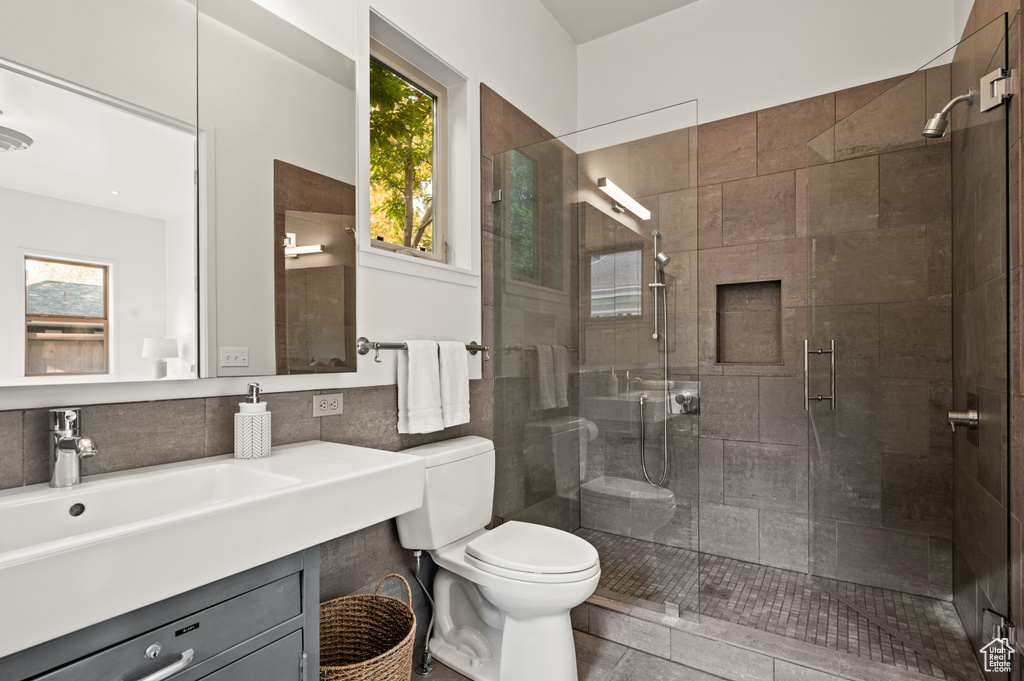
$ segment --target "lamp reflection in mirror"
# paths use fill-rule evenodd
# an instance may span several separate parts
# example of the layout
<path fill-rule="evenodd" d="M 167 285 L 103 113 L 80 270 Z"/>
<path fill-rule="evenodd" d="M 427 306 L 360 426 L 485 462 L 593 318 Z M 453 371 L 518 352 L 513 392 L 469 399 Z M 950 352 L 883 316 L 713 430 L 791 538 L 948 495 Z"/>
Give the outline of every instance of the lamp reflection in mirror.
<path fill-rule="evenodd" d="M 651 216 L 651 212 L 606 177 L 598 178 L 597 185 L 603 191 L 616 203 L 630 211 L 642 220 L 649 220 Z"/>
<path fill-rule="evenodd" d="M 151 359 L 155 359 L 154 374 L 154 379 L 162 379 L 166 377 L 167 373 L 167 358 L 176 358 L 179 356 L 177 339 L 153 338 L 145 338 L 143 344 L 143 358 Z"/>

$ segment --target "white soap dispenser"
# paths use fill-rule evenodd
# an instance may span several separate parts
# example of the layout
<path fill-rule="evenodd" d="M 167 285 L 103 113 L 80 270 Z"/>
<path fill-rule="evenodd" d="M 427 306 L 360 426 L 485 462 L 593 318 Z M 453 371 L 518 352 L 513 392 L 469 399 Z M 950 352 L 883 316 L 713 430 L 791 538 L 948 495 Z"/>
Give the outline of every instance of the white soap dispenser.
<path fill-rule="evenodd" d="M 240 411 L 234 417 L 235 440 L 234 457 L 241 459 L 250 459 L 261 458 L 269 455 L 271 446 L 271 414 L 266 408 L 266 403 L 260 401 L 260 388 L 258 383 L 249 383 L 248 388 L 248 394 L 245 402 L 239 404 Z"/>

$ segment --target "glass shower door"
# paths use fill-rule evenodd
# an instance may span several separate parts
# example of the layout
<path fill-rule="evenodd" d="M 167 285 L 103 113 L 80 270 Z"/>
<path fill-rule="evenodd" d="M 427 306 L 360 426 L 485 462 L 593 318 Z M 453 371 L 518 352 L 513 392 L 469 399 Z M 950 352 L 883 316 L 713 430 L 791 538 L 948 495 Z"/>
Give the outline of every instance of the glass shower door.
<path fill-rule="evenodd" d="M 1007 385 L 1008 338 L 1007 313 L 1007 138 L 1005 105 L 982 114 L 978 97 L 953 107 L 945 138 L 923 138 L 924 121 L 958 95 L 978 91 L 981 77 L 1007 65 L 1004 17 L 972 35 L 948 53 L 857 108 L 808 145 L 807 204 L 809 306 L 807 371 L 809 464 L 809 574 L 834 600 L 858 611 L 895 638 L 900 652 L 923 669 L 935 664 L 958 676 L 971 664 L 971 655 L 993 637 L 982 624 L 985 609 L 1008 614 Z M 945 614 L 954 607 L 971 642 L 951 640 L 953 634 L 914 612 Z M 948 412 L 973 409 L 981 413 L 979 429 L 950 431 Z"/>

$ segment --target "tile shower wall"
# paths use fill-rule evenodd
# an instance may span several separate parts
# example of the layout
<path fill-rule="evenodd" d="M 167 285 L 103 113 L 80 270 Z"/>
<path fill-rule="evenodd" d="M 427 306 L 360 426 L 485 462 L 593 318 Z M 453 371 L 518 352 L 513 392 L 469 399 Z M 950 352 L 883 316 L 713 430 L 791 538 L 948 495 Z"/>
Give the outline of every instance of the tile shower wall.
<path fill-rule="evenodd" d="M 669 281 L 673 379 L 690 378 L 698 367 L 702 388 L 699 448 L 687 445 L 691 424 L 674 423 L 670 467 L 677 516 L 659 527 L 676 527 L 674 532 L 651 533 L 651 519 L 637 516 L 636 508 L 657 509 L 657 500 L 642 498 L 643 487 L 588 505 L 588 486 L 596 479 L 639 480 L 637 426 L 627 418 L 618 430 L 586 405 L 596 373 L 617 370 L 615 393 L 625 393 L 625 369 L 646 379 L 658 377 L 657 344 L 645 342 L 647 318 L 604 324 L 582 317 L 581 414 L 596 421 L 600 434 L 583 456 L 582 526 L 694 549 L 713 554 L 794 570 L 813 569 L 825 576 L 950 599 L 951 595 L 952 471 L 949 438 L 938 431 L 951 402 L 949 144 L 927 144 L 918 132 L 926 111 L 949 97 L 949 67 L 940 67 L 910 78 L 875 83 L 725 120 L 631 144 L 581 155 L 581 184 L 591 165 L 634 169 L 665 166 L 659 177 L 678 184 L 653 191 L 632 190 L 655 213 L 652 226 L 667 234 L 664 248 L 684 267 Z M 802 408 L 802 340 L 810 335 L 811 305 L 846 353 L 846 410 L 823 436 L 823 448 L 809 448 L 807 417 Z M 778 327 L 753 325 L 727 342 L 732 356 L 757 356 L 764 331 L 781 336 L 782 361 L 746 364 L 722 361 L 718 285 L 779 281 Z M 637 238 L 615 227 L 616 220 L 586 205 L 580 212 L 581 274 L 594 240 L 599 248 Z M 812 253 L 828 265 L 829 288 L 808 289 Z M 648 429 L 648 461 L 660 461 L 660 425 Z M 895 85 L 897 90 L 865 114 L 849 116 Z M 808 237 L 828 237 L 828 254 L 813 250 Z M 819 521 L 811 550 L 808 507 Z M 688 334 L 699 325 L 699 342 L 688 347 Z M 808 471 L 824 486 L 813 496 Z M 699 158 L 699 183 L 689 165 Z M 696 211 L 693 233 L 684 216 Z M 896 339 L 907 328 L 916 330 L 910 339 Z M 666 224 L 665 206 L 677 212 Z M 816 145 L 808 168 L 808 142 Z M 677 150 L 667 165 L 664 149 Z M 908 423 L 917 439 L 904 437 Z"/>
<path fill-rule="evenodd" d="M 577 416 L 576 381 L 569 382 L 565 397 L 549 405 L 539 400 L 538 385 L 542 368 L 538 360 L 537 345 L 566 347 L 569 377 L 576 374 L 578 362 L 576 307 L 578 299 L 576 276 L 577 228 L 571 202 L 576 192 L 576 155 L 490 88 L 481 84 L 481 184 L 484 342 L 491 346 L 493 361 L 485 365 L 485 377 L 494 377 L 494 440 L 496 452 L 495 516 L 502 519 L 534 522 L 572 531 L 578 527 L 579 449 L 585 433 Z M 503 191 L 500 200 L 490 200 L 495 189 Z M 513 186 L 513 163 L 521 173 Z"/>
<path fill-rule="evenodd" d="M 982 627 L 982 610 L 989 609 L 1005 614 L 1009 612 L 1010 504 L 1008 482 L 1008 347 L 1005 331 L 1007 327 L 1009 244 L 1007 238 L 1007 169 L 1003 162 L 1007 142 L 1005 109 L 984 113 L 972 106 L 955 113 L 952 122 L 952 148 L 954 409 L 978 409 L 980 423 L 977 430 L 958 429 L 954 442 L 954 605 L 976 650 L 988 643 L 992 635 Z M 952 92 L 976 88 L 980 77 L 1005 64 L 1004 22 L 1000 19 L 983 26 L 959 45 L 952 63 Z M 1010 117 L 1012 133 L 1014 112 Z"/>
<path fill-rule="evenodd" d="M 921 121 L 949 100 L 950 68 L 942 66 L 915 73 L 895 84 L 809 141 L 806 186 L 809 285 L 808 332 L 812 349 L 836 340 L 837 411 L 830 411 L 827 403 L 812 402 L 809 438 L 810 570 L 814 575 L 951 599 L 952 473 L 951 438 L 944 418 L 952 403 L 950 145 L 947 140 L 927 140 L 920 135 Z M 828 358 L 811 357 L 812 394 L 829 394 Z"/>
<path fill-rule="evenodd" d="M 1007 104 L 1007 143 L 1009 150 L 1009 253 L 1010 302 L 1009 307 L 1010 350 L 1009 367 L 1010 405 L 1009 490 L 1010 582 L 1009 595 L 1012 620 L 1018 624 L 1024 620 L 1024 500 L 1024 360 L 1024 278 L 1021 265 L 1024 260 L 1024 242 L 1021 219 L 1024 214 L 1024 192 L 1020 180 L 1023 160 L 1020 153 L 1022 123 L 1018 90 L 1016 96 Z M 979 0 L 973 5 L 964 34 L 966 38 L 1004 13 L 1008 13 L 1008 67 L 1019 74 L 1022 65 L 1020 48 L 1024 33 L 1024 23 L 1021 19 L 1022 3 L 1018 0 Z M 976 610 L 978 593 L 983 591 L 983 574 L 972 586 L 969 580 L 961 580 L 957 575 L 957 601 L 966 601 L 963 605 Z M 980 513 L 968 521 L 979 537 L 985 528 L 985 516 Z M 960 613 L 973 641 L 977 639 L 978 630 L 975 619 Z M 1020 679 L 1022 666 L 1018 663 L 1014 667 L 1013 679 Z M 990 502 L 985 505 L 978 504 L 976 508 L 983 510 L 985 506 L 995 510 L 995 505 Z M 958 442 L 958 456 L 961 450 Z"/>
<path fill-rule="evenodd" d="M 96 440 L 100 454 L 82 462 L 84 476 L 224 454 L 233 452 L 233 414 L 238 410 L 239 396 L 86 406 L 81 413 L 86 432 Z M 491 380 L 471 380 L 471 423 L 426 435 L 400 435 L 397 431 L 397 389 L 394 385 L 343 390 L 345 414 L 316 418 L 311 417 L 315 391 L 264 394 L 269 409 L 274 416 L 273 445 L 279 445 L 318 439 L 392 451 L 463 435 L 491 436 Z M 402 572 L 413 586 L 421 637 L 425 631 L 430 612 L 411 575 L 412 555 L 400 546 L 393 521 L 389 521 L 321 544 L 321 600 L 327 600 L 365 588 L 391 572 Z M 0 490 L 48 481 L 48 412 L 42 409 L 0 412 Z"/>

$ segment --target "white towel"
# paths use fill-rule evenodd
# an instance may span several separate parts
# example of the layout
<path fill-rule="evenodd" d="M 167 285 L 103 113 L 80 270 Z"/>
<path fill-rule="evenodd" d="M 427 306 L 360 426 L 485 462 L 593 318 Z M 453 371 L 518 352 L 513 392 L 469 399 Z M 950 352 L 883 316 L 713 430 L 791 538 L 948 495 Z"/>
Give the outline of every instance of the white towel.
<path fill-rule="evenodd" d="M 444 428 L 470 422 L 470 408 L 468 366 L 468 354 L 464 342 L 454 341 L 438 341 L 439 355 L 441 408 Z"/>
<path fill-rule="evenodd" d="M 554 394 L 555 402 L 557 407 L 568 407 L 568 351 L 566 346 L 554 346 L 552 350 L 553 356 L 553 368 Z"/>
<path fill-rule="evenodd" d="M 398 433 L 427 433 L 442 430 L 444 426 L 442 415 L 439 377 L 438 344 L 433 341 L 406 341 L 407 351 L 398 353 Z"/>
<path fill-rule="evenodd" d="M 542 410 L 556 408 L 553 351 L 551 345 L 535 345 L 537 360 L 537 371 L 532 398 L 532 405 L 534 410 Z"/>

